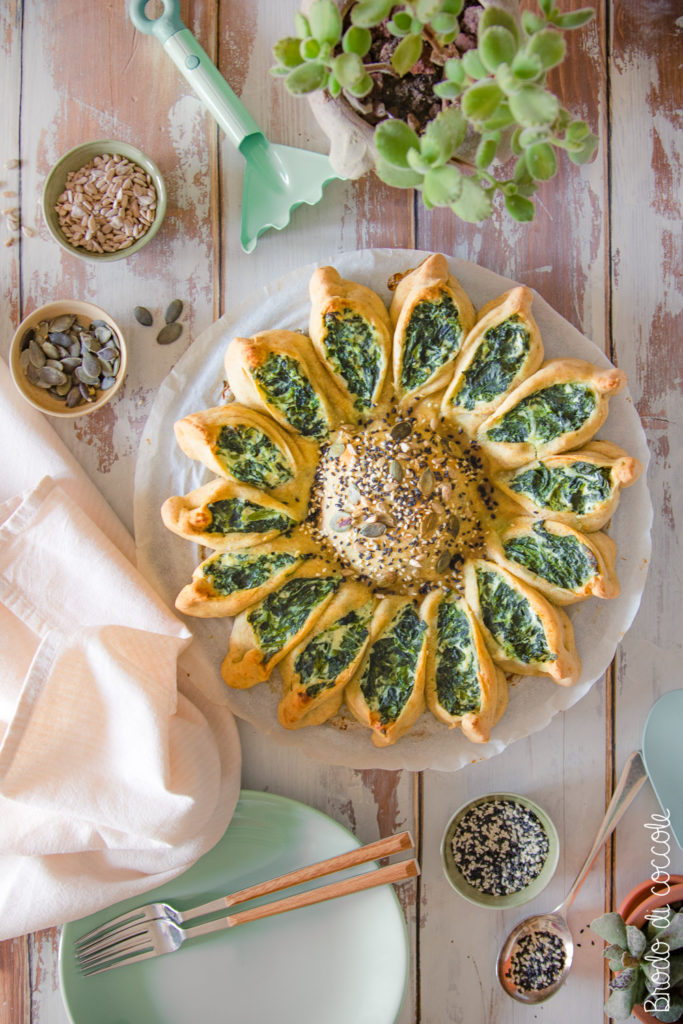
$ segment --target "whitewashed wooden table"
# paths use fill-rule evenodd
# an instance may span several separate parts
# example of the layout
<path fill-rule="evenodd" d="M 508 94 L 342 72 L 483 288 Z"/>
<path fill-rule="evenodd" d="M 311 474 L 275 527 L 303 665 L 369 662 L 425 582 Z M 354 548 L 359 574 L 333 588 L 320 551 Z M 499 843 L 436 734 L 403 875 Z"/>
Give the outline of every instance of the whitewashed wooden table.
<path fill-rule="evenodd" d="M 128 333 L 130 357 L 126 386 L 114 402 L 93 417 L 55 425 L 60 435 L 131 531 L 136 453 L 156 390 L 178 358 L 210 323 L 262 283 L 315 260 L 333 264 L 337 253 L 369 247 L 404 247 L 440 251 L 473 261 L 534 288 L 626 371 L 652 454 L 649 482 L 655 511 L 652 561 L 641 609 L 604 679 L 573 708 L 497 757 L 454 773 L 361 771 L 315 764 L 295 750 L 275 747 L 250 726 L 239 724 L 244 756 L 243 786 L 297 798 L 334 817 L 366 842 L 407 826 L 418 836 L 423 875 L 416 885 L 401 892 L 412 948 L 409 994 L 399 1022 L 509 1024 L 540 1020 L 561 1024 L 601 1021 L 605 979 L 599 944 L 583 928 L 650 873 L 649 842 L 643 824 L 658 807 L 648 786 L 640 792 L 576 900 L 569 918 L 578 946 L 571 978 L 554 1000 L 535 1009 L 511 1002 L 494 983 L 495 953 L 510 927 L 526 913 L 559 903 L 584 858 L 626 755 L 639 745 L 645 715 L 658 695 L 681 684 L 682 590 L 679 534 L 683 473 L 682 454 L 681 132 L 680 127 L 683 8 L 674 0 L 601 2 L 595 22 L 570 39 L 570 58 L 558 84 L 568 104 L 600 131 L 601 145 L 596 161 L 582 170 L 563 164 L 555 183 L 544 189 L 534 225 L 464 225 L 442 210 L 427 215 L 411 193 L 390 190 L 373 178 L 327 186 L 322 204 L 298 209 L 285 233 L 269 232 L 249 257 L 239 247 L 242 163 L 153 39 L 134 32 L 122 4 L 19 0 L 0 4 L 0 176 L 4 207 L 20 206 L 23 223 L 37 233 L 0 248 L 2 357 L 20 317 L 46 301 L 63 297 L 90 299 L 108 310 Z M 156 159 L 169 186 L 169 211 L 159 237 L 132 259 L 97 267 L 64 255 L 50 239 L 40 214 L 40 194 L 48 169 L 59 155 L 80 141 L 105 136 L 133 142 Z M 490 912 L 469 906 L 450 890 L 440 869 L 439 842 L 448 817 L 467 798 L 499 789 L 518 791 L 538 800 L 557 822 L 562 844 L 559 868 L 548 890 L 524 911 Z M 267 72 L 272 42 L 290 32 L 296 0 L 195 0 L 183 4 L 183 17 L 272 140 L 322 150 L 324 141 L 302 101 L 293 100 Z M 0 944 L 0 1024 L 63 1024 L 67 1019 L 57 984 L 57 928 Z M 135 304 L 161 310 L 176 296 L 185 302 L 183 336 L 164 348 L 132 318 Z M 683 870 L 683 856 L 676 850 L 673 868 Z M 20 169 L 2 169 L 18 156 Z"/>

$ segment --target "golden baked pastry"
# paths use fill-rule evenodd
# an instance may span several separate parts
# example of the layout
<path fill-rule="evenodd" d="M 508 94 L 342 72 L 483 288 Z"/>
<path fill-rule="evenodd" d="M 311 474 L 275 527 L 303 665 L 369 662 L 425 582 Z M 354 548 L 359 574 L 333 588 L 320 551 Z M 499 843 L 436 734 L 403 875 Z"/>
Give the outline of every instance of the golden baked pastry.
<path fill-rule="evenodd" d="M 306 508 L 302 505 L 293 507 L 285 505 L 268 494 L 252 487 L 220 479 L 215 479 L 183 496 L 175 496 L 166 500 L 161 509 L 162 521 L 172 532 L 218 551 L 235 550 L 268 540 L 293 528 L 305 516 Z"/>
<path fill-rule="evenodd" d="M 577 447 L 589 440 L 602 425 L 608 414 L 608 399 L 625 387 L 626 379 L 624 372 L 612 367 L 605 370 L 579 359 L 556 359 L 548 362 L 507 396 L 495 412 L 480 425 L 476 438 L 491 457 L 503 465 L 512 467 Z"/>
<path fill-rule="evenodd" d="M 235 616 L 264 597 L 288 578 L 305 560 L 317 553 L 318 547 L 309 534 L 297 528 L 291 533 L 251 547 L 213 553 L 195 568 L 192 582 L 180 591 L 175 603 L 177 609 L 186 614 L 202 618 Z"/>
<path fill-rule="evenodd" d="M 346 703 L 356 719 L 372 729 L 372 741 L 377 746 L 386 746 L 395 743 L 417 720 L 425 709 L 424 689 L 426 652 L 426 624 L 420 617 L 413 601 L 403 597 L 387 597 L 381 601 L 372 620 L 370 642 L 360 666 L 346 688 L 345 695 Z"/>
<path fill-rule="evenodd" d="M 391 282 L 392 358 L 386 310 L 378 294 L 324 266 L 311 279 L 310 338 L 294 331 L 268 330 L 232 341 L 224 358 L 228 382 L 238 401 L 187 416 L 175 427 L 182 450 L 225 479 L 215 479 L 183 497 L 169 498 L 161 511 L 166 525 L 181 536 L 213 548 L 178 596 L 177 608 L 194 616 L 236 616 L 221 674 L 229 686 L 243 689 L 268 679 L 280 668 L 279 722 L 287 730 L 328 723 L 355 729 L 351 716 L 370 729 L 375 746 L 395 744 L 429 708 L 438 721 L 478 743 L 486 743 L 508 700 L 507 673 L 545 676 L 564 686 L 577 682 L 581 668 L 570 619 L 562 607 L 592 596 L 618 595 L 614 542 L 601 530 L 617 506 L 620 490 L 638 478 L 640 463 L 610 442 L 591 440 L 607 416 L 608 398 L 624 385 L 624 374 L 575 359 L 543 360 L 543 342 L 531 312 L 530 290 L 519 286 L 486 304 L 478 314 L 438 253 Z"/>
<path fill-rule="evenodd" d="M 338 712 L 342 702 L 344 687 L 353 674 L 366 648 L 370 633 L 370 625 L 377 602 L 370 588 L 354 580 L 342 585 L 315 625 L 281 663 L 280 670 L 283 681 L 282 697 L 278 709 L 279 722 L 286 728 L 290 729 L 319 724 Z"/>
<path fill-rule="evenodd" d="M 191 414 L 178 421 L 174 426 L 177 443 L 183 452 L 191 458 L 200 461 L 218 476 L 264 490 L 285 503 L 302 503 L 306 506 L 318 459 L 318 444 L 286 431 L 269 416 L 255 409 L 234 402 L 229 404 Z"/>
<path fill-rule="evenodd" d="M 504 470 L 494 474 L 494 482 L 506 495 L 525 510 L 587 532 L 598 531 L 607 523 L 616 509 L 622 488 L 630 486 L 642 474 L 641 462 L 610 442 L 593 440 L 582 448 L 527 463 L 513 470 Z"/>
<path fill-rule="evenodd" d="M 492 727 L 502 714 L 507 704 L 507 683 L 504 673 L 495 666 L 485 644 L 475 617 L 464 599 L 452 591 L 433 590 L 422 602 L 420 613 L 427 625 L 426 704 L 435 717 L 451 728 L 459 726 L 470 741 L 481 743 L 488 742 Z"/>
<path fill-rule="evenodd" d="M 268 678 L 273 669 L 312 627 L 322 614 L 341 584 L 342 576 L 325 559 L 313 558 L 301 564 L 287 580 L 261 600 L 238 615 L 234 623 L 228 651 L 221 668 L 223 678 L 229 686 L 239 689 L 248 688 Z"/>
<path fill-rule="evenodd" d="M 619 596 L 620 588 L 615 569 L 616 544 L 607 534 L 597 531 L 587 536 L 567 525 L 553 520 L 539 520 L 532 517 L 523 516 L 512 521 L 502 533 L 490 535 L 489 546 L 491 557 L 558 605 L 567 605 L 590 597 L 613 598 Z"/>
<path fill-rule="evenodd" d="M 394 326 L 393 357 L 394 390 L 400 405 L 404 405 L 426 395 L 430 395 L 446 386 L 450 379 L 455 361 L 464 340 L 474 323 L 475 315 L 471 301 L 457 280 L 450 272 L 447 259 L 442 255 L 432 255 L 403 277 L 396 286 L 390 308 L 391 321 Z"/>
<path fill-rule="evenodd" d="M 341 388 L 359 418 L 369 417 L 382 398 L 391 358 L 392 330 L 388 311 L 377 294 L 367 287 L 342 278 L 333 267 L 321 267 L 312 276 L 309 288 L 311 306 L 309 333 L 315 349 L 336 383 Z"/>
<path fill-rule="evenodd" d="M 488 303 L 479 311 L 475 325 L 467 336 L 455 364 L 452 379 L 443 398 L 441 412 L 446 419 L 473 435 L 481 422 L 494 412 L 508 393 L 539 369 L 543 360 L 544 350 L 540 332 L 531 312 L 533 295 L 529 288 L 521 286 L 512 289 Z"/>
<path fill-rule="evenodd" d="M 572 685 L 578 680 L 581 666 L 576 650 L 571 622 L 563 610 L 553 605 L 528 584 L 495 562 L 479 559 L 470 561 L 465 569 L 466 599 L 481 626 L 486 643 L 496 663 L 506 671 L 530 675 L 548 675 L 557 683 L 564 686 Z"/>
<path fill-rule="evenodd" d="M 285 330 L 269 330 L 258 334 L 251 338 L 234 338 L 228 347 L 224 362 L 227 381 L 238 402 L 263 410 L 284 427 L 320 443 L 338 423 L 352 418 L 353 411 L 348 400 L 330 377 L 314 350 L 310 339 L 302 334 Z"/>

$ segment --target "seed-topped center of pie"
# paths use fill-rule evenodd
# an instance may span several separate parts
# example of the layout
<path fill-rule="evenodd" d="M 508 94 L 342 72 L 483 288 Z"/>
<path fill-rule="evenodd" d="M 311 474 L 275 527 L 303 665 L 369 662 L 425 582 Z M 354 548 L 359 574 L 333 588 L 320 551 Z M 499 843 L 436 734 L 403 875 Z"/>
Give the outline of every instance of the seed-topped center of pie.
<path fill-rule="evenodd" d="M 321 456 L 317 481 L 318 527 L 342 561 L 368 580 L 399 593 L 416 593 L 442 582 L 460 590 L 462 565 L 467 557 L 479 555 L 485 548 L 485 533 L 488 517 L 495 513 L 483 457 L 477 445 L 464 437 L 440 431 L 440 424 L 386 416 L 360 428 L 340 428 Z"/>

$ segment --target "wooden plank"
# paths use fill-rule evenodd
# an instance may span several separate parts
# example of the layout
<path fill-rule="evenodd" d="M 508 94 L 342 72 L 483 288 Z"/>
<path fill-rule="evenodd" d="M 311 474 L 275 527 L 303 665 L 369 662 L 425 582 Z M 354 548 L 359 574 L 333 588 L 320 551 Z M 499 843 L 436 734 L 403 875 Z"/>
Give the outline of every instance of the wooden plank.
<path fill-rule="evenodd" d="M 683 79 L 680 61 L 681 8 L 674 0 L 667 0 L 646 9 L 635 0 L 620 0 L 614 4 L 611 63 L 612 103 L 612 282 L 614 294 L 613 334 L 616 357 L 628 374 L 633 397 L 645 428 L 652 459 L 648 479 L 655 511 L 653 550 L 647 586 L 636 623 L 623 641 L 616 691 L 616 741 L 618 766 L 640 742 L 645 717 L 651 704 L 664 692 L 680 685 L 680 641 L 682 624 L 680 594 L 681 543 L 676 520 L 680 517 L 683 456 L 673 437 L 683 414 L 681 333 L 683 329 L 683 289 L 681 285 L 681 170 L 683 159 L 680 113 Z M 635 884 L 649 877 L 652 871 L 649 837 L 643 826 L 659 808 L 648 786 L 634 805 L 628 828 L 620 829 L 617 836 L 615 903 L 619 902 Z M 672 870 L 683 871 L 683 855 L 673 842 Z"/>
<path fill-rule="evenodd" d="M 423 975 L 422 1016 L 424 1020 L 458 1021 L 465 1006 L 471 1018 L 501 1024 L 529 1020 L 529 1009 L 511 1002 L 495 982 L 495 956 L 510 927 L 529 914 L 553 908 L 563 899 L 585 857 L 605 808 L 602 786 L 590 784 L 604 777 L 607 707 L 604 681 L 600 681 L 577 706 L 557 717 L 543 731 L 516 743 L 494 760 L 474 765 L 450 780 L 426 772 L 424 790 L 426 852 L 422 938 Z M 550 83 L 569 109 L 589 122 L 603 140 L 595 163 L 580 169 L 560 157 L 557 177 L 539 188 L 536 219 L 529 225 L 519 225 L 500 212 L 482 225 L 465 225 L 444 210 L 427 213 L 418 207 L 418 246 L 449 253 L 485 266 L 537 290 L 551 305 L 600 346 L 608 348 L 609 295 L 606 269 L 608 197 L 605 171 L 607 127 L 605 58 L 606 24 L 604 9 L 595 21 L 579 32 L 567 33 L 568 59 Z M 466 904 L 439 875 L 437 844 L 450 815 L 468 798 L 494 791 L 520 792 L 538 800 L 555 821 L 561 840 L 561 861 L 550 887 L 528 906 L 498 915 Z M 602 1000 L 603 979 L 602 964 L 585 932 L 589 920 L 602 910 L 604 873 L 599 861 L 578 896 L 569 919 L 577 943 L 575 968 L 566 986 L 551 1002 L 554 1024 L 568 1024 L 580 1018 L 593 1019 Z M 563 10 L 582 6 L 575 2 L 563 5 Z"/>
<path fill-rule="evenodd" d="M 31 1017 L 29 972 L 28 941 L 26 936 L 0 943 L 0 1024 L 30 1024 Z"/>
<path fill-rule="evenodd" d="M 104 410 L 72 422 L 53 421 L 57 430 L 86 471 L 105 489 L 116 512 L 131 530 L 134 469 L 140 433 L 159 384 L 194 337 L 213 320 L 213 213 L 218 197 L 210 191 L 209 142 L 214 128 L 199 101 L 194 97 L 156 39 L 136 32 L 121 6 L 84 5 L 74 0 L 62 0 L 57 13 L 32 0 L 25 0 L 24 63 L 32 72 L 26 76 L 22 107 L 22 144 L 26 159 L 23 190 L 27 222 L 38 221 L 41 235 L 22 246 L 22 277 L 25 311 L 56 297 L 91 299 L 103 307 L 121 324 L 129 346 L 129 371 L 123 390 Z M 43 183 L 52 164 L 61 154 L 79 142 L 107 136 L 135 143 L 158 163 L 170 193 L 167 217 L 157 237 L 138 254 L 110 264 L 86 263 L 59 249 L 49 236 L 38 212 Z M 179 296 L 185 303 L 183 336 L 177 343 L 162 348 L 155 340 L 168 301 Z M 211 44 L 214 37 L 214 3 L 188 1 L 180 6 L 189 26 Z M 139 303 L 156 313 L 156 329 L 139 327 L 132 312 Z M 83 58 L 83 40 L 105 40 L 95 64 Z"/>

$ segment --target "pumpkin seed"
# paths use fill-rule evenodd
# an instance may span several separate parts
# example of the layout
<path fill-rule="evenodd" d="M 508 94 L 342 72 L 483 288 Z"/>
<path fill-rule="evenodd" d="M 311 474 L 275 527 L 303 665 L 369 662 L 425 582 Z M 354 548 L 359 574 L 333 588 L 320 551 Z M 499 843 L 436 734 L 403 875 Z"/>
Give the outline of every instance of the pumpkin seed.
<path fill-rule="evenodd" d="M 344 452 L 345 448 L 345 443 L 337 441 L 330 446 L 328 450 L 328 454 L 332 457 L 336 458 L 340 456 Z"/>
<path fill-rule="evenodd" d="M 183 328 L 182 324 L 174 322 L 165 325 L 158 334 L 156 339 L 158 343 L 163 345 L 172 343 L 178 339 L 182 332 Z"/>
<path fill-rule="evenodd" d="M 386 532 L 387 528 L 386 524 L 381 522 L 367 522 L 360 530 L 361 535 L 368 538 L 376 538 L 381 536 Z"/>
<path fill-rule="evenodd" d="M 457 515 L 449 515 L 446 525 L 448 531 L 453 537 L 457 537 L 460 529 L 460 521 Z"/>
<path fill-rule="evenodd" d="M 29 344 L 29 356 L 31 364 L 36 368 L 39 369 L 46 363 L 46 357 L 41 346 L 33 339 Z"/>
<path fill-rule="evenodd" d="M 358 505 L 361 500 L 361 495 L 359 490 L 354 484 L 350 484 L 347 491 L 347 499 L 351 505 Z"/>
<path fill-rule="evenodd" d="M 99 324 L 95 326 L 95 336 L 101 344 L 105 344 L 113 339 L 112 332 L 110 328 L 105 324 Z"/>
<path fill-rule="evenodd" d="M 164 316 L 166 324 L 169 324 L 175 322 L 181 314 L 183 309 L 183 305 L 182 301 L 178 299 L 174 299 L 168 306 Z"/>
<path fill-rule="evenodd" d="M 146 307 L 140 306 L 136 306 L 134 309 L 134 315 L 136 320 L 143 326 L 151 326 L 153 323 L 153 317 L 150 311 Z"/>
<path fill-rule="evenodd" d="M 389 472 L 391 479 L 399 483 L 403 480 L 404 473 L 401 464 L 398 460 L 391 460 L 389 464 Z"/>
<path fill-rule="evenodd" d="M 346 532 L 351 528 L 352 522 L 351 517 L 347 514 L 341 512 L 337 512 L 332 515 L 329 522 L 330 528 L 336 532 Z"/>
<path fill-rule="evenodd" d="M 93 378 L 98 378 L 100 375 L 100 366 L 98 357 L 90 351 L 84 350 L 83 357 L 82 369 L 87 376 Z"/>
<path fill-rule="evenodd" d="M 49 322 L 48 328 L 50 332 L 64 332 L 69 330 L 74 324 L 76 320 L 75 315 L 66 314 L 62 314 Z"/>
<path fill-rule="evenodd" d="M 66 375 L 62 372 L 54 367 L 44 365 L 40 371 L 40 380 L 41 386 L 46 383 L 48 387 L 63 384 L 67 381 Z"/>
<path fill-rule="evenodd" d="M 419 479 L 418 486 L 420 491 L 425 497 L 429 497 L 433 492 L 435 485 L 435 478 L 433 472 L 429 469 L 424 470 Z"/>
<path fill-rule="evenodd" d="M 50 359 L 52 358 L 46 360 L 46 366 L 55 368 L 61 371 L 63 368 L 62 362 L 57 359 Z"/>
<path fill-rule="evenodd" d="M 104 376 L 101 381 L 100 388 L 102 391 L 107 390 L 115 384 L 116 380 L 115 376 Z"/>
<path fill-rule="evenodd" d="M 51 390 L 58 397 L 64 397 L 68 394 L 72 387 L 72 382 L 70 377 L 66 376 L 64 383 L 59 385 L 54 386 Z"/>
<path fill-rule="evenodd" d="M 47 342 L 43 342 L 42 347 L 43 351 L 48 358 L 53 359 L 59 359 L 59 351 L 57 347 L 49 341 L 45 341 Z"/>
<path fill-rule="evenodd" d="M 420 530 L 422 538 L 428 539 L 435 533 L 438 523 L 438 515 L 434 512 L 429 512 L 422 521 Z"/>
<path fill-rule="evenodd" d="M 66 399 L 66 403 L 67 407 L 72 408 L 79 404 L 81 400 L 81 395 L 80 390 L 78 386 L 73 386 L 67 394 Z"/>
<path fill-rule="evenodd" d="M 436 571 L 439 573 L 443 573 L 449 568 L 451 559 L 451 553 L 445 548 L 441 553 L 436 563 Z"/>
<path fill-rule="evenodd" d="M 409 436 L 412 431 L 412 425 L 407 421 L 401 421 L 395 425 L 390 432 L 390 435 L 393 441 L 400 441 Z"/>

